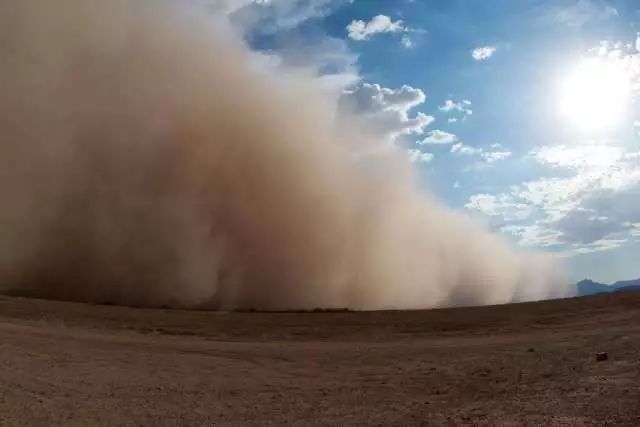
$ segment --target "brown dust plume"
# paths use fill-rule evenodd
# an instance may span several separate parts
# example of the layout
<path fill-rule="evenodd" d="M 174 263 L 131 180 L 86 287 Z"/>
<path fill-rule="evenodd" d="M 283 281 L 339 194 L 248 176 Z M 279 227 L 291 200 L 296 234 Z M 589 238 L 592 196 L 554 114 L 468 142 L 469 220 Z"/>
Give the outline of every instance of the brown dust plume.
<path fill-rule="evenodd" d="M 33 296 L 116 304 L 190 306 L 207 304 L 222 308 L 285 309 L 289 308 L 346 307 L 358 309 L 419 308 L 459 304 L 483 304 L 542 298 L 564 294 L 560 275 L 545 257 L 514 253 L 507 244 L 416 189 L 410 166 L 401 150 L 375 150 L 359 156 L 354 147 L 375 143 L 346 116 L 336 117 L 336 100 L 311 76 L 277 73 L 259 66 L 254 54 L 223 23 L 193 7 L 177 6 L 179 2 L 111 0 L 0 0 L 0 269 L 0 291 Z"/>

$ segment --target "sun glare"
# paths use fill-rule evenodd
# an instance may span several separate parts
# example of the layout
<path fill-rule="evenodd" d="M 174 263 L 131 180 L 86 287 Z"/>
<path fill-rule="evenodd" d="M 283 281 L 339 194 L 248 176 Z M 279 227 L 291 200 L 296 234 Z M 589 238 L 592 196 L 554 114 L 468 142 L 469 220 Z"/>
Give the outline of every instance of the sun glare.
<path fill-rule="evenodd" d="M 622 65 L 615 62 L 599 58 L 589 58 L 581 61 L 565 75 L 560 84 L 559 92 L 558 107 L 560 115 L 577 128 L 583 131 L 595 131 L 612 128 L 619 123 L 626 113 L 630 97 L 630 83 L 628 74 Z"/>

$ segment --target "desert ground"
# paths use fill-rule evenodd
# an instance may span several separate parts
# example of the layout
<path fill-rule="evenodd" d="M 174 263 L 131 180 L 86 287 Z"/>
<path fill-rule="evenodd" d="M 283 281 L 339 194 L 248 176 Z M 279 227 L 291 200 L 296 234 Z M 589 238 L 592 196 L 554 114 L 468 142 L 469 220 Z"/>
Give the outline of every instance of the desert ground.
<path fill-rule="evenodd" d="M 640 292 L 500 306 L 413 311 L 304 313 L 252 313 L 147 309 L 91 305 L 0 296 L 0 383 L 0 425 L 157 425 L 166 426 L 189 425 L 535 425 L 640 424 Z M 607 361 L 595 361 L 595 352 L 607 351 Z"/>

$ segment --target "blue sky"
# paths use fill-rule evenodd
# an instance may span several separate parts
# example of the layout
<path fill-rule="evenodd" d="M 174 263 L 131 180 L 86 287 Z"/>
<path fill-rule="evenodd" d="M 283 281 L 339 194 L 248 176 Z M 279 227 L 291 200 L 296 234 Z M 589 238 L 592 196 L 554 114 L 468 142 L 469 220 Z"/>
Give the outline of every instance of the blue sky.
<path fill-rule="evenodd" d="M 640 145 L 637 98 L 640 93 L 640 3 L 632 0 L 485 0 L 227 0 L 230 19 L 245 31 L 246 39 L 254 49 L 280 58 L 284 63 L 313 68 L 320 74 L 333 76 L 344 85 L 343 103 L 372 119 L 376 130 L 407 151 L 424 186 L 437 193 L 447 205 L 472 215 L 517 246 L 554 253 L 575 280 L 585 277 L 606 281 L 640 277 Z"/>

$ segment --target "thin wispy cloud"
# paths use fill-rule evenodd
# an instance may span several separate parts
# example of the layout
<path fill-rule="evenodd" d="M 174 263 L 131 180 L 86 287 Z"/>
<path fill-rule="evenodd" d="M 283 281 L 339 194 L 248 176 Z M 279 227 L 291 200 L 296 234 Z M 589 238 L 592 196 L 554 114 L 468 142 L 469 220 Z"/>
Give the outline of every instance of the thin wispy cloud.
<path fill-rule="evenodd" d="M 496 152 L 483 152 L 481 155 L 484 160 L 489 163 L 491 163 L 509 158 L 512 154 L 512 152 L 506 151 L 500 151 Z"/>
<path fill-rule="evenodd" d="M 483 151 L 481 149 L 472 147 L 468 145 L 461 143 L 457 143 L 452 146 L 450 151 L 455 154 L 462 155 L 470 155 L 479 154 Z"/>
<path fill-rule="evenodd" d="M 401 45 L 407 49 L 411 49 L 415 47 L 415 43 L 413 39 L 407 35 L 404 35 L 401 39 Z"/>
<path fill-rule="evenodd" d="M 544 15 L 545 19 L 550 22 L 576 28 L 580 28 L 591 22 L 597 21 L 601 21 L 613 18 L 619 16 L 618 10 L 609 3 L 603 0 L 576 0 L 571 3 L 551 8 L 549 12 Z"/>
<path fill-rule="evenodd" d="M 456 102 L 450 99 L 445 101 L 443 105 L 439 107 L 439 110 L 443 112 L 460 112 L 467 115 L 471 115 L 473 112 L 471 109 L 472 102 L 468 100 L 464 100 Z"/>
<path fill-rule="evenodd" d="M 435 130 L 429 131 L 426 138 L 418 142 L 419 145 L 438 144 L 451 144 L 458 141 L 458 137 L 454 134 L 442 130 L 436 129 Z"/>

